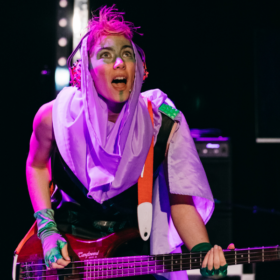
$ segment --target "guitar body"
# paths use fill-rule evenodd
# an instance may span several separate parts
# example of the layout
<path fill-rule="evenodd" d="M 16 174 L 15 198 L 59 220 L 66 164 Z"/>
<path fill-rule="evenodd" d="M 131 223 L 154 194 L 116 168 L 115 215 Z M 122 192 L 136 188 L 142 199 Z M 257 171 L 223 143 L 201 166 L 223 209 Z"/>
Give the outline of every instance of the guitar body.
<path fill-rule="evenodd" d="M 131 240 L 139 237 L 139 231 L 133 228 L 131 229 L 124 230 L 117 233 L 113 233 L 105 237 L 95 240 L 91 240 L 79 238 L 75 237 L 70 234 L 63 235 L 67 241 L 68 245 L 68 249 L 69 255 L 73 261 L 80 261 L 98 258 L 106 258 L 114 256 L 114 254 L 120 246 Z M 43 259 L 42 245 L 40 240 L 35 233 L 27 241 L 22 248 L 18 256 L 18 262 L 29 262 L 41 260 Z"/>
<path fill-rule="evenodd" d="M 44 264 L 44 259 L 41 241 L 37 236 L 36 225 L 31 234 L 27 234 L 16 251 L 16 257 L 17 267 L 13 274 L 13 280 L 32 279 L 64 280 L 69 279 L 92 279 L 88 276 L 87 267 L 83 265 L 85 269 L 81 268 L 81 264 L 88 263 L 92 260 L 112 257 L 119 248 L 126 243 L 132 240 L 140 237 L 138 229 L 134 228 L 126 229 L 117 233 L 113 233 L 105 237 L 96 240 L 92 240 L 74 237 L 73 235 L 69 234 L 63 235 L 68 244 L 68 252 L 72 262 L 71 269 L 71 276 L 58 276 L 64 272 L 61 270 L 50 270 L 46 271 Z M 36 267 L 40 267 L 41 273 L 37 273 L 32 271 L 39 271 Z M 75 275 L 76 268 L 78 268 L 76 272 L 80 275 Z M 66 272 L 69 273 L 69 268 Z M 24 273 L 26 270 L 28 273 Z"/>

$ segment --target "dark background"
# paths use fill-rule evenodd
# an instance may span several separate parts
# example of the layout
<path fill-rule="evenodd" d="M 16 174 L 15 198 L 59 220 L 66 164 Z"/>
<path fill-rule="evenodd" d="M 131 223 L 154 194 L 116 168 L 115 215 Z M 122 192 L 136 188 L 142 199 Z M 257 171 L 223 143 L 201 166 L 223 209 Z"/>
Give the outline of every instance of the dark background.
<path fill-rule="evenodd" d="M 143 90 L 158 88 L 167 93 L 179 110 L 183 112 L 191 128 L 221 128 L 223 136 L 231 136 L 232 150 L 232 182 L 234 203 L 280 210 L 279 156 L 280 152 L 280 144 L 255 144 L 254 48 L 254 30 L 259 29 L 280 29 L 280 22 L 278 1 L 197 1 L 155 1 L 150 0 L 134 1 L 103 1 L 97 0 L 91 2 L 91 11 L 105 4 L 109 5 L 116 3 L 119 10 L 126 12 L 126 20 L 134 22 L 136 26 L 140 26 L 144 36 L 135 35 L 134 41 L 144 49 L 146 54 L 149 77 L 143 86 Z M 57 0 L 33 1 L 13 1 L 7 6 L 2 6 L 2 31 L 4 51 L 2 51 L 2 107 L 2 192 L 2 242 L 5 246 L 2 250 L 2 279 L 10 279 L 13 252 L 19 242 L 34 222 L 33 211 L 28 194 L 25 177 L 25 163 L 28 152 L 33 118 L 40 105 L 55 98 L 54 82 L 56 35 L 56 10 Z M 237 248 L 274 245 L 280 244 L 280 216 L 243 210 L 234 209 L 233 240 Z M 257 264 L 257 279 L 279 279 L 279 263 Z M 47 68 L 52 72 L 50 76 L 41 76 L 41 71 Z"/>

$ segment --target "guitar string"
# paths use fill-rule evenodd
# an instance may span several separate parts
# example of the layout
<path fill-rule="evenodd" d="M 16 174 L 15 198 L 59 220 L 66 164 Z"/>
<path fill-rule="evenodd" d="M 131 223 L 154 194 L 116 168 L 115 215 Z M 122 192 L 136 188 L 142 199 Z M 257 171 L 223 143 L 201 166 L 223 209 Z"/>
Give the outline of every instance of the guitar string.
<path fill-rule="evenodd" d="M 125 269 L 128 269 L 141 268 L 141 266 L 137 266 L 137 264 L 144 264 L 140 263 L 134 263 L 130 262 L 131 267 L 129 267 L 128 263 L 123 263 L 128 265 L 127 267 L 117 268 L 121 263 L 116 264 L 112 264 L 113 268 L 112 270 L 108 270 L 108 266 L 103 264 L 99 265 L 99 269 L 100 270 L 93 270 L 92 273 L 96 272 L 106 271 L 117 271 Z M 172 260 L 165 260 L 165 264 L 163 265 L 161 264 L 162 260 L 155 260 L 153 261 L 148 261 L 148 264 L 149 263 L 153 263 L 150 267 L 156 266 L 160 266 L 165 267 L 169 265 L 171 265 Z M 173 260 L 173 266 L 177 266 L 181 264 L 189 266 L 190 265 L 189 260 L 188 258 L 183 258 L 181 263 L 178 259 L 179 263 L 174 263 L 177 260 Z M 31 273 L 46 272 L 52 272 L 52 270 L 28 270 L 26 271 L 22 271 L 21 274 Z M 267 262 L 269 258 L 273 257 L 273 261 L 274 260 L 279 257 L 278 256 L 277 254 L 271 254 L 273 255 L 267 255 L 263 257 Z M 251 257 L 250 258 L 250 262 L 258 261 L 258 260 L 262 261 L 262 256 L 253 256 Z M 82 269 L 85 268 L 89 268 L 88 266 L 82 266 L 80 267 L 75 267 L 74 270 Z M 198 265 L 198 269 L 201 265 L 200 262 L 196 262 L 198 263 L 193 263 L 192 266 L 194 266 Z M 235 262 L 235 258 L 231 258 L 233 259 L 227 259 L 227 262 Z M 73 269 L 71 268 L 63 268 L 58 270 L 60 271 Z M 243 262 L 242 261 L 242 260 L 238 260 L 238 263 L 248 263 L 248 261 L 247 260 Z M 243 257 L 243 260 L 247 258 L 248 257 Z M 185 264 L 184 261 L 188 261 Z M 72 274 L 66 274 L 69 275 L 74 275 Z M 32 279 L 30 278 L 25 278 L 28 279 Z M 92 268 L 91 264 L 90 268 Z M 116 268 L 114 268 L 115 265 Z"/>
<path fill-rule="evenodd" d="M 98 267 L 106 267 L 109 265 L 117 266 L 124 265 L 130 266 L 131 265 L 143 265 L 143 263 L 158 263 L 164 261 L 162 260 L 151 260 L 149 261 L 136 262 L 124 263 L 108 263 L 108 265 L 103 263 L 98 264 Z M 273 257 L 271 256 L 278 258 L 278 256 L 276 253 L 272 254 L 267 254 L 263 256 L 262 255 L 256 256 L 250 256 L 250 260 L 252 260 L 258 258 L 264 258 Z M 166 260 L 167 259 L 164 260 L 166 265 L 167 264 L 173 262 L 177 262 L 181 260 L 184 261 L 188 261 L 191 259 L 187 258 L 182 258 L 180 259 Z M 87 266 L 76 266 L 75 269 L 85 268 L 88 267 L 89 264 L 91 267 L 95 265 L 96 264 L 90 261 L 85 261 Z M 240 259 L 236 260 L 239 261 L 243 259 L 248 259 L 248 254 L 246 257 L 246 255 Z M 51 271 L 49 270 L 31 270 L 34 272 L 47 271 Z M 230 262 L 233 260 L 235 260 L 235 258 L 228 258 L 227 261 Z M 64 270 L 62 269 L 68 270 L 72 268 L 64 268 L 58 270 Z M 25 267 L 29 265 L 25 265 L 21 267 Z M 32 263 L 31 265 L 28 267 L 32 267 Z M 43 263 L 42 266 L 45 266 Z M 73 264 L 73 261 L 72 263 L 69 264 Z"/>
<path fill-rule="evenodd" d="M 39 277 L 43 277 L 45 278 L 55 276 L 57 276 L 58 275 L 56 273 L 55 275 L 51 274 L 53 275 L 48 275 L 42 276 L 44 275 L 39 275 L 28 277 L 24 277 L 21 279 L 34 279 Z M 94 276 L 92 276 L 96 279 L 102 279 L 102 275 L 100 275 L 98 274 L 103 272 L 99 270 L 100 271 L 93 271 Z M 81 274 L 87 274 L 88 272 L 83 271 L 83 272 L 72 274 L 59 274 L 58 276 L 69 276 L 73 276 Z M 114 270 L 111 270 L 111 275 L 107 275 L 111 278 L 113 278 L 120 275 L 121 274 L 115 273 L 117 274 L 113 274 L 113 272 L 117 272 L 120 270 L 118 269 Z M 145 271 L 144 274 L 152 274 L 156 272 L 161 272 L 161 270 L 160 268 L 156 268 L 156 271 Z M 188 270 L 188 267 L 185 267 L 185 265 L 183 270 Z M 129 276 L 130 274 L 129 270 L 127 275 L 125 272 L 126 276 Z M 137 272 L 137 275 L 140 275 L 144 273 L 141 273 Z M 164 270 L 168 272 L 169 269 L 167 268 Z M 179 270 L 180 269 L 175 269 L 175 271 Z M 244 263 L 248 263 L 246 262 L 241 262 Z M 131 275 L 134 275 L 132 272 Z M 195 268 L 199 268 L 199 265 L 198 267 Z M 72 277 L 70 278 L 73 279 Z M 76 278 L 79 279 L 81 278 Z M 171 269 L 170 271 L 172 271 Z M 123 273 L 123 270 L 122 271 Z M 97 274 L 99 275 L 96 275 Z"/>
<path fill-rule="evenodd" d="M 86 274 L 89 272 L 83 272 L 72 274 L 56 274 L 48 275 L 42 276 L 44 275 L 39 275 L 28 277 L 24 277 L 20 279 L 24 279 L 26 280 L 30 279 L 34 279 L 39 277 L 44 278 L 56 276 L 71 276 L 71 280 L 85 279 L 107 279 L 104 277 L 111 278 L 120 278 L 128 276 L 144 275 L 149 274 L 159 273 L 161 272 L 160 269 L 156 269 L 160 271 L 147 271 L 143 273 L 138 272 L 135 274 L 131 272 L 127 271 L 129 272 L 123 274 L 123 269 L 121 274 L 117 273 L 115 274 L 111 273 L 111 275 L 109 275 L 103 276 L 98 274 L 103 272 L 101 271 L 94 271 L 93 274 L 96 274 L 90 278 L 88 278 L 88 276 L 85 277 L 87 278 L 81 278 L 79 274 Z M 179 269 L 172 270 L 167 268 L 166 267 L 165 272 L 167 272 L 178 271 Z M 184 270 L 188 270 L 188 267 L 184 267 L 183 271 Z M 111 272 L 117 272 L 120 270 L 113 270 Z M 73 276 L 77 276 L 80 278 L 73 278 Z M 244 263 L 248 263 L 246 262 L 241 262 Z M 199 268 L 199 265 L 198 267 L 195 268 Z"/>
<path fill-rule="evenodd" d="M 270 252 L 280 252 L 280 247 L 266 247 L 262 248 L 252 249 L 248 248 L 244 249 L 240 250 L 241 249 L 235 250 L 223 250 L 226 256 L 245 254 L 249 254 L 248 251 L 249 250 L 251 254 L 255 254 L 262 253 L 263 250 L 265 252 L 263 253 Z M 142 258 L 144 257 L 149 258 L 153 258 L 158 257 L 156 258 L 165 257 L 171 257 L 171 255 L 176 256 L 180 256 L 180 255 L 184 256 L 188 255 L 192 257 L 193 258 L 192 254 L 193 255 L 200 255 L 200 253 L 205 254 L 206 256 L 207 251 L 205 251 L 201 252 L 185 253 L 165 254 L 151 255 L 135 256 L 136 257 Z M 113 257 L 111 258 L 105 258 L 93 259 L 89 261 L 94 261 L 98 262 L 100 260 L 110 260 L 110 259 L 114 260 L 115 258 Z M 124 257 L 118 257 L 123 259 L 124 261 L 127 260 L 129 261 L 133 256 L 126 256 Z M 42 265 L 41 263 L 35 264 L 37 263 L 33 263 L 33 265 Z M 72 263 L 84 262 L 82 261 L 76 261 Z"/>
<path fill-rule="evenodd" d="M 258 256 L 250 254 L 250 259 L 252 261 L 259 257 L 260 260 L 264 258 L 268 259 L 266 258 L 273 256 L 277 259 L 279 258 L 278 253 L 274 251 L 275 252 L 271 252 L 272 254 L 273 255 L 268 254 L 264 254 L 264 256 L 261 255 L 263 254 L 256 255 Z M 144 261 L 141 262 L 133 262 L 127 263 L 129 262 L 123 262 L 117 264 L 119 265 L 133 265 L 142 264 L 143 262 Z M 161 259 L 157 260 L 147 260 L 143 263 L 157 263 L 162 261 Z M 29 270 L 25 272 L 36 272 L 51 271 L 44 269 L 38 270 L 34 269 L 36 270 Z M 233 256 L 235 258 L 226 258 L 227 262 L 231 262 L 232 260 L 240 262 L 238 261 L 240 260 L 236 260 L 238 257 L 240 258 L 237 254 L 236 258 Z M 89 261 L 84 261 L 85 264 L 85 262 L 90 263 L 91 266 L 95 266 L 97 260 L 92 261 L 92 260 Z M 241 258 L 243 259 L 248 259 L 249 255 L 249 254 L 242 254 L 245 256 Z M 98 264 L 98 267 L 105 267 L 107 266 L 103 264 Z M 85 266 L 79 266 L 74 269 L 78 269 L 85 268 Z M 183 261 L 188 261 L 191 259 L 189 258 L 182 258 Z M 68 270 L 71 268 L 63 268 L 58 270 L 64 270 Z M 171 260 L 164 260 L 168 263 L 171 263 Z M 34 267 L 34 265 L 30 263 L 29 267 Z M 102 262 L 102 260 L 106 260 L 104 259 L 99 259 L 99 262 L 103 263 Z M 116 263 L 112 263 L 109 265 L 113 265 L 116 266 Z M 27 264 L 24 265 L 23 268 L 29 265 Z M 70 263 L 74 265 L 75 262 Z M 41 264 L 41 266 L 46 266 L 43 264 Z M 199 259 L 199 258 L 200 257 L 196 258 Z"/>
<path fill-rule="evenodd" d="M 280 250 L 276 247 L 276 248 L 264 250 L 266 249 L 258 249 L 258 251 L 252 251 L 249 249 L 245 250 L 245 248 L 243 252 L 241 251 L 233 251 L 235 250 L 225 252 L 225 258 L 231 257 L 232 256 L 247 255 L 262 254 L 263 251 L 266 254 L 271 252 L 274 253 L 279 254 Z M 141 261 L 144 257 L 148 259 L 155 258 L 167 257 L 167 260 L 172 255 L 176 257 L 181 255 L 184 256 L 192 256 L 188 259 L 196 257 L 193 255 L 197 255 L 197 258 L 199 258 L 201 252 L 195 252 L 197 253 L 192 253 L 192 255 L 189 253 L 170 254 L 162 255 L 153 255 L 135 256 L 141 258 L 142 258 Z M 80 261 L 74 261 L 70 263 L 82 263 L 86 261 L 94 262 L 98 262 L 101 260 L 105 261 L 110 260 L 114 261 L 115 258 L 99 258 L 101 259 L 96 259 Z M 121 257 L 122 259 L 122 263 L 129 263 L 129 260 L 132 256 L 127 256 L 129 257 Z M 31 266 L 38 266 L 43 265 L 45 264 L 39 263 L 33 263 L 29 263 L 33 265 Z M 202 252 L 203 256 L 204 258 L 207 252 Z M 22 263 L 27 263 L 28 265 L 28 262 L 24 262 Z M 248 250 L 251 252 L 249 253 L 248 254 Z M 127 260 L 128 262 L 124 262 Z M 149 261 L 151 260 L 146 260 Z"/>

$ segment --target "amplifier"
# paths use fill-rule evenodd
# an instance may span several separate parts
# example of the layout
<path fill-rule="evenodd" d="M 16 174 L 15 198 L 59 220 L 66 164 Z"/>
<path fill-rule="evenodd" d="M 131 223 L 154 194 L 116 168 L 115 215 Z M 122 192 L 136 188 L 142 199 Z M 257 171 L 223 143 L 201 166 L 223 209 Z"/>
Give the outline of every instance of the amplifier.
<path fill-rule="evenodd" d="M 221 137 L 200 137 L 195 139 L 195 142 L 196 148 L 200 158 L 229 158 L 229 138 L 227 137 L 223 137 L 219 136 Z"/>

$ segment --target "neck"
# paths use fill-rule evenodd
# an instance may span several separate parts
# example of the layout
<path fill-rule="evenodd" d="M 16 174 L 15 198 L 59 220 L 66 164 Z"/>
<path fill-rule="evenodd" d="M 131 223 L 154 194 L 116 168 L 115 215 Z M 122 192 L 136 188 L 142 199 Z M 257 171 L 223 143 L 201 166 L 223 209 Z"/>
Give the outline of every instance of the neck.
<path fill-rule="evenodd" d="M 99 97 L 107 104 L 108 112 L 108 120 L 115 123 L 117 120 L 118 116 L 126 102 L 126 101 L 121 103 L 115 102 L 107 99 L 103 96 L 99 94 Z"/>

